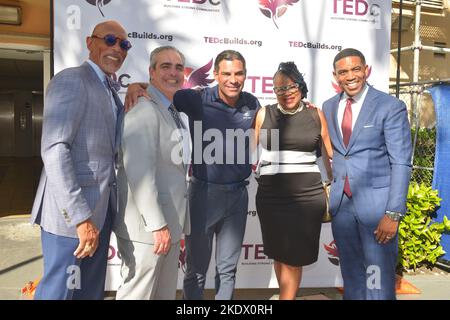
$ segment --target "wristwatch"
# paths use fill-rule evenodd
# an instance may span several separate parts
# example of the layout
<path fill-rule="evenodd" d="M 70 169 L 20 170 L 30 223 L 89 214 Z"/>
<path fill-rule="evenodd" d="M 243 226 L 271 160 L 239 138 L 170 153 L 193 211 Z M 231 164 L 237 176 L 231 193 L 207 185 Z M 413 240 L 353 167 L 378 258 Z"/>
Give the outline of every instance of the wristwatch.
<path fill-rule="evenodd" d="M 397 222 L 401 220 L 403 217 L 405 215 L 399 212 L 391 211 L 387 211 L 385 212 L 386 216 L 387 216 L 392 220 Z"/>

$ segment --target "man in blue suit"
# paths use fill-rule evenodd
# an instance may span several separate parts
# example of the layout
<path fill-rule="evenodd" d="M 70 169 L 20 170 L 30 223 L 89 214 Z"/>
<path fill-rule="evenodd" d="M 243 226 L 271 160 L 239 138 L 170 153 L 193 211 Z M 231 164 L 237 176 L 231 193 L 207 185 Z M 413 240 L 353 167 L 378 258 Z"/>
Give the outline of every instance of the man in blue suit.
<path fill-rule="evenodd" d="M 397 263 L 398 247 L 397 231 L 400 220 L 406 212 L 406 198 L 411 172 L 411 145 L 410 128 L 405 104 L 399 100 L 370 86 L 366 82 L 368 74 L 368 66 L 362 53 L 355 49 L 347 48 L 337 54 L 333 62 L 334 76 L 343 92 L 326 101 L 322 107 L 329 126 L 329 132 L 333 147 L 333 180 L 330 197 L 330 209 L 333 216 L 332 230 L 339 252 L 344 288 L 344 299 L 395 299 L 395 272 Z"/>
<path fill-rule="evenodd" d="M 124 28 L 116 21 L 107 21 L 97 25 L 86 41 L 89 52 L 89 59 L 79 67 L 65 69 L 53 78 L 47 88 L 44 112 L 41 155 L 44 165 L 32 211 L 32 222 L 41 225 L 41 237 L 44 260 L 44 274 L 37 288 L 35 299 L 103 299 L 108 250 L 113 218 L 116 208 L 116 178 L 114 164 L 119 144 L 121 123 L 123 119 L 123 107 L 111 77 L 122 65 L 131 46 Z"/>

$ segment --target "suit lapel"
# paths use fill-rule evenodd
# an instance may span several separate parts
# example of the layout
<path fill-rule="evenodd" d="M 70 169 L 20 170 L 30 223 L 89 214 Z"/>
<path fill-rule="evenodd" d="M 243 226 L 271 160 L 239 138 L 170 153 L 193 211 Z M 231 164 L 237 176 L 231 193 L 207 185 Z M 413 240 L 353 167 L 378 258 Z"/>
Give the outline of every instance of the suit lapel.
<path fill-rule="evenodd" d="M 350 150 L 355 142 L 363 127 L 372 116 L 372 114 L 376 108 L 374 106 L 373 100 L 375 97 L 375 91 L 369 86 L 367 94 L 365 98 L 354 127 L 351 135 L 347 150 Z"/>
<path fill-rule="evenodd" d="M 116 123 L 115 138 L 114 143 L 115 141 L 115 153 L 117 153 L 119 149 L 121 142 L 121 141 L 123 126 L 122 127 L 124 116 L 124 107 L 121 100 L 120 99 L 119 95 L 114 91 L 115 92 L 111 91 L 118 110 L 117 115 Z"/>
<path fill-rule="evenodd" d="M 121 142 L 122 135 L 123 129 L 123 122 L 125 114 L 123 105 L 120 101 L 120 105 L 118 105 L 119 110 L 118 110 L 116 126 L 115 135 L 115 153 L 118 153 Z"/>
<path fill-rule="evenodd" d="M 336 137 L 338 142 L 338 146 L 335 147 L 339 147 L 344 154 L 346 149 L 344 145 L 342 134 L 340 129 L 340 125 L 338 121 L 338 114 L 339 104 L 341 97 L 342 93 L 337 95 L 336 95 L 331 102 L 332 108 L 333 106 L 331 113 L 332 117 L 334 134 Z"/>
<path fill-rule="evenodd" d="M 174 131 L 175 133 L 176 143 L 180 149 L 183 153 L 187 151 L 183 149 L 183 137 L 174 120 L 170 112 L 164 105 L 157 97 L 152 97 L 152 100 L 158 105 L 160 109 L 159 110 L 167 126 L 171 133 L 171 138 L 173 138 L 172 135 Z M 182 163 L 178 166 L 181 170 L 186 171 L 186 166 L 184 162 L 182 160 Z"/>
<path fill-rule="evenodd" d="M 89 64 L 86 62 L 81 66 L 86 70 L 87 79 L 90 83 L 98 98 L 98 102 L 97 103 L 102 110 L 102 113 L 106 116 L 102 117 L 105 122 L 108 129 L 111 145 L 114 151 L 115 145 L 115 126 L 115 118 L 112 109 L 111 100 L 108 94 L 104 85 L 100 80 L 95 72 Z"/>

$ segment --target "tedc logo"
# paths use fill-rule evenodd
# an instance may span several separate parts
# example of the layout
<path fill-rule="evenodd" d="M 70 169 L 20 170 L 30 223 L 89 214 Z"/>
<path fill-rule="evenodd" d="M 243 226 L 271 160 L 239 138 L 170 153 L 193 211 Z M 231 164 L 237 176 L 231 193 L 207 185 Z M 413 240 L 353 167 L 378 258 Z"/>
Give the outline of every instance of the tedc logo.
<path fill-rule="evenodd" d="M 367 0 L 333 0 L 333 11 L 334 15 L 343 18 L 342 20 L 358 21 L 364 23 L 371 23 L 375 29 L 381 29 L 381 6 L 375 3 L 371 3 Z"/>
<path fill-rule="evenodd" d="M 279 18 L 287 11 L 288 7 L 298 2 L 300 0 L 259 0 L 260 9 L 261 11 L 267 18 L 271 18 L 276 27 L 279 28 L 276 22 L 278 18 Z"/>
<path fill-rule="evenodd" d="M 211 59 L 207 64 L 203 66 L 196 70 L 193 69 L 188 67 L 185 68 L 185 81 L 182 88 L 184 89 L 193 88 L 198 86 L 203 87 L 205 87 L 214 82 L 214 79 L 208 79 L 211 68 L 213 63 L 213 59 Z"/>
<path fill-rule="evenodd" d="M 331 263 L 336 266 L 339 266 L 339 253 L 334 239 L 329 245 L 323 244 L 325 249 L 328 253 L 328 258 Z"/>
<path fill-rule="evenodd" d="M 98 10 L 99 10 L 103 17 L 105 17 L 105 16 L 100 8 L 106 5 L 112 1 L 113 0 L 87 0 L 85 1 L 92 5 L 97 6 Z"/>
<path fill-rule="evenodd" d="M 347 15 L 360 15 L 358 16 L 366 15 L 369 10 L 369 5 L 366 0 L 333 0 L 334 4 L 333 8 L 335 14 L 339 14 L 339 13 Z M 380 6 L 377 4 L 371 4 L 370 7 L 370 15 L 377 15 L 376 12 L 380 13 L 379 12 Z"/>

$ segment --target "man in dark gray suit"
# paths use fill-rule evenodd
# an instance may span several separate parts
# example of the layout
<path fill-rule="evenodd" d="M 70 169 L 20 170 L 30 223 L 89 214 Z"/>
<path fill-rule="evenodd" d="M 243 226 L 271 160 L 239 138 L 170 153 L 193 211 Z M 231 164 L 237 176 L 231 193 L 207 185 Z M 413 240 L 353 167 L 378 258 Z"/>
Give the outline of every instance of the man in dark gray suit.
<path fill-rule="evenodd" d="M 114 215 L 116 211 L 116 179 L 114 165 L 119 143 L 121 123 L 123 118 L 123 106 L 118 97 L 116 85 L 111 77 L 122 65 L 131 46 L 124 28 L 116 21 L 107 21 L 97 25 L 86 41 L 89 52 L 89 59 L 79 67 L 65 69 L 53 78 L 47 88 L 44 112 L 41 153 L 44 165 L 32 212 L 32 222 L 41 225 L 41 236 L 44 259 L 44 274 L 37 288 L 35 299 L 103 299 L 109 242 Z"/>

